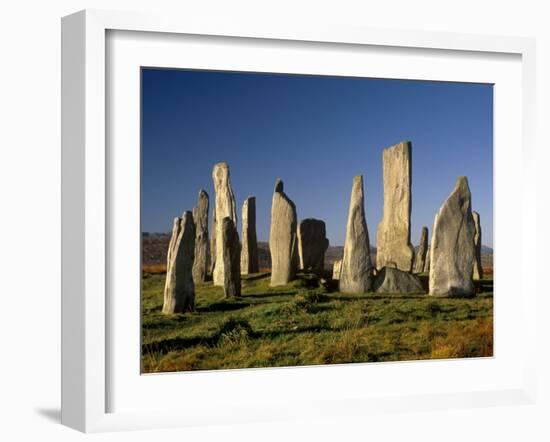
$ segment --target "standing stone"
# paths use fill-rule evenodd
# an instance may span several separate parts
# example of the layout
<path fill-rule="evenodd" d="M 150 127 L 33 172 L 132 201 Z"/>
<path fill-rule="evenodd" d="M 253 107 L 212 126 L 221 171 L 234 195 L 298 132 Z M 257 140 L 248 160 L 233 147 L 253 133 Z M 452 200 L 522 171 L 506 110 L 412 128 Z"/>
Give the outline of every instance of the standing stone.
<path fill-rule="evenodd" d="M 259 272 L 259 263 L 256 228 L 256 202 L 255 197 L 251 196 L 244 201 L 242 209 L 242 246 L 240 262 L 241 274 L 246 275 Z"/>
<path fill-rule="evenodd" d="M 415 253 L 415 258 L 414 273 L 423 273 L 426 263 L 426 259 L 428 247 L 428 228 L 424 226 L 422 228 L 419 246 L 416 255 Z"/>
<path fill-rule="evenodd" d="M 430 269 L 430 252 L 431 248 L 432 247 L 428 246 L 427 250 L 425 263 L 423 272 L 425 273 L 429 273 Z"/>
<path fill-rule="evenodd" d="M 225 217 L 221 223 L 221 234 L 220 243 L 222 244 L 223 252 L 222 257 L 218 264 L 223 260 L 224 272 L 224 279 L 223 283 L 224 293 L 226 297 L 236 297 L 241 295 L 240 258 L 240 247 L 239 238 L 236 226 L 233 220 L 229 217 Z"/>
<path fill-rule="evenodd" d="M 275 286 L 284 285 L 294 279 L 297 265 L 296 237 L 297 219 L 296 206 L 283 191 L 284 187 L 282 180 L 277 180 L 272 200 L 271 221 L 269 244 L 272 265 L 271 274 L 271 286 Z"/>
<path fill-rule="evenodd" d="M 341 271 L 342 261 L 341 259 L 339 260 L 335 260 L 333 264 L 333 274 L 332 279 L 334 280 L 338 280 L 340 279 Z"/>
<path fill-rule="evenodd" d="M 414 249 L 410 240 L 411 194 L 411 142 L 402 142 L 394 146 L 388 148 L 383 151 L 383 174 L 384 196 L 383 217 L 378 227 L 377 236 L 377 250 L 376 265 L 377 269 L 387 266 L 410 272 L 412 268 Z"/>
<path fill-rule="evenodd" d="M 310 218 L 302 220 L 298 226 L 297 234 L 299 258 L 299 269 L 320 273 L 324 272 L 324 255 L 329 245 L 329 241 L 326 237 L 326 230 L 325 223 L 321 220 Z"/>
<path fill-rule="evenodd" d="M 476 281 L 483 278 L 483 271 L 481 261 L 481 250 L 482 242 L 481 244 L 482 236 L 480 220 L 480 216 L 478 212 L 474 211 L 472 213 L 474 221 L 475 229 L 474 241 L 475 253 L 475 258 L 473 277 Z"/>
<path fill-rule="evenodd" d="M 377 274 L 373 286 L 374 291 L 378 293 L 404 294 L 413 293 L 426 293 L 418 276 L 389 267 L 383 267 Z"/>
<path fill-rule="evenodd" d="M 364 198 L 363 179 L 361 175 L 354 178 L 351 194 L 343 256 L 339 284 L 339 290 L 343 293 L 364 293 L 371 290 L 373 281 L 373 271 L 370 256 L 370 249 L 369 238 L 364 209 Z"/>
<path fill-rule="evenodd" d="M 223 259 L 223 248 L 221 239 L 222 220 L 226 217 L 231 218 L 236 225 L 237 219 L 235 199 L 231 185 L 229 167 L 227 163 L 223 162 L 215 164 L 212 175 L 213 179 L 216 197 L 215 198 L 215 218 L 216 216 L 215 233 L 216 237 L 215 242 L 215 264 L 213 272 L 213 277 L 214 285 L 223 287 L 225 278 L 224 274 L 225 270 Z"/>
<path fill-rule="evenodd" d="M 431 296 L 470 296 L 475 294 L 473 279 L 473 272 L 475 260 L 475 249 L 474 245 L 475 225 L 471 209 L 471 194 L 466 177 L 459 177 L 453 191 L 442 206 L 436 216 L 431 242 L 429 283 Z"/>
<path fill-rule="evenodd" d="M 194 303 L 195 293 L 192 272 L 194 258 L 195 240 L 195 228 L 192 213 L 187 210 L 181 218 L 175 219 L 171 238 L 167 255 L 167 270 L 164 294 L 164 302 L 162 312 L 166 314 L 180 313 L 194 310 Z"/>
<path fill-rule="evenodd" d="M 210 247 L 211 267 L 210 271 L 213 276 L 215 266 L 216 256 L 216 217 L 215 204 L 212 210 L 212 215 L 211 228 L 210 233 L 211 231 Z"/>
<path fill-rule="evenodd" d="M 193 210 L 193 217 L 196 229 L 195 246 L 195 257 L 193 267 L 193 279 L 195 283 L 201 283 L 206 281 L 206 279 L 210 264 L 210 248 L 208 234 L 209 194 L 204 190 L 200 190 L 198 197 L 197 205 Z"/>

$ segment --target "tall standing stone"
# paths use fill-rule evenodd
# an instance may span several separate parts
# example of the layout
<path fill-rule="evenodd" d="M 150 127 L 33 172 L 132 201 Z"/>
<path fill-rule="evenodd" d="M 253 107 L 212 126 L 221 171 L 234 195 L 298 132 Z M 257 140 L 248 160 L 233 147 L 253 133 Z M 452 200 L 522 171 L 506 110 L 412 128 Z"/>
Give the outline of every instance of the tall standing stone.
<path fill-rule="evenodd" d="M 425 225 L 422 229 L 419 246 L 416 254 L 415 255 L 414 273 L 423 273 L 425 266 L 428 247 L 428 229 Z"/>
<path fill-rule="evenodd" d="M 284 192 L 284 186 L 282 180 L 277 180 L 272 200 L 271 221 L 269 244 L 272 265 L 271 274 L 271 286 L 275 286 L 284 285 L 294 279 L 296 271 L 297 259 L 296 243 L 297 215 L 295 205 Z"/>
<path fill-rule="evenodd" d="M 255 197 L 251 196 L 244 201 L 242 209 L 242 246 L 240 262 L 241 274 L 246 275 L 259 272 L 259 261 L 256 228 L 256 201 Z"/>
<path fill-rule="evenodd" d="M 222 257 L 224 269 L 224 279 L 223 283 L 224 293 L 226 297 L 235 297 L 241 295 L 241 290 L 240 247 L 239 238 L 236 226 L 233 220 L 229 217 L 225 217 L 221 222 L 221 237 L 219 238 L 223 251 Z"/>
<path fill-rule="evenodd" d="M 236 225 L 237 219 L 235 199 L 231 185 L 229 167 L 227 163 L 223 162 L 215 164 L 212 175 L 215 189 L 215 218 L 216 216 L 215 233 L 216 236 L 215 241 L 215 265 L 213 271 L 213 277 L 214 285 L 223 286 L 225 277 L 225 269 L 223 259 L 223 248 L 221 240 L 222 220 L 226 217 L 231 218 Z"/>
<path fill-rule="evenodd" d="M 434 296 L 470 296 L 475 294 L 473 279 L 473 272 L 475 260 L 475 249 L 474 245 L 475 225 L 471 208 L 471 194 L 466 177 L 459 177 L 453 191 L 444 203 L 437 214 L 435 219 L 431 243 L 429 284 L 430 288 L 429 295 Z"/>
<path fill-rule="evenodd" d="M 483 272 L 481 260 L 482 232 L 481 231 L 480 217 L 479 213 L 475 211 L 472 212 L 475 228 L 474 242 L 475 252 L 475 258 L 473 277 L 476 281 L 483 278 Z"/>
<path fill-rule="evenodd" d="M 412 268 L 414 249 L 410 240 L 411 194 L 411 142 L 402 142 L 394 146 L 388 148 L 383 151 L 383 173 L 384 195 L 383 217 L 378 227 L 377 236 L 377 248 L 376 267 L 380 269 L 385 266 L 397 268 L 401 270 L 410 272 Z"/>
<path fill-rule="evenodd" d="M 164 293 L 164 302 L 162 312 L 166 314 L 180 313 L 194 310 L 194 306 L 195 292 L 192 271 L 194 258 L 195 240 L 195 226 L 191 212 L 186 211 L 181 218 L 175 218 L 167 258 L 167 269 Z"/>
<path fill-rule="evenodd" d="M 197 205 L 193 210 L 193 217 L 195 224 L 196 231 L 195 244 L 195 257 L 193 267 L 193 279 L 195 283 L 204 282 L 205 283 L 210 264 L 210 248 L 208 230 L 209 194 L 204 190 L 200 190 L 197 201 Z"/>
<path fill-rule="evenodd" d="M 299 268 L 308 271 L 319 273 L 323 272 L 324 268 L 324 259 L 325 253 L 329 245 L 329 241 L 326 237 L 326 230 L 325 223 L 321 220 L 309 218 L 301 221 L 298 227 L 297 234 L 299 258 Z"/>
<path fill-rule="evenodd" d="M 216 250 L 217 252 L 216 245 L 216 215 L 215 204 L 212 210 L 212 215 L 211 228 L 210 233 L 211 231 L 210 248 L 210 256 L 211 266 L 210 271 L 213 276 L 215 266 L 216 258 Z"/>
<path fill-rule="evenodd" d="M 362 176 L 355 176 L 353 183 L 350 201 L 344 250 L 340 273 L 339 288 L 340 292 L 345 293 L 364 293 L 371 290 L 373 282 L 373 271 L 370 256 L 370 249 L 369 238 L 364 209 L 364 197 L 363 180 Z"/>

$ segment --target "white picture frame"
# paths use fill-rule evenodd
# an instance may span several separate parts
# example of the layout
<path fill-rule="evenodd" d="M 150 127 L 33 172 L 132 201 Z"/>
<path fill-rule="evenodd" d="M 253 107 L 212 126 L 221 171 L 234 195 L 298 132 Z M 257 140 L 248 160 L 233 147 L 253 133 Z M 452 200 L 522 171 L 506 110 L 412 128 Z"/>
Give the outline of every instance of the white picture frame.
<path fill-rule="evenodd" d="M 148 32 L 176 36 L 211 36 L 300 44 L 304 42 L 358 47 L 421 49 L 474 54 L 480 60 L 492 53 L 517 56 L 521 65 L 521 119 L 515 122 L 520 134 L 515 153 L 521 159 L 524 179 L 520 194 L 522 209 L 517 222 L 521 224 L 521 274 L 526 275 L 527 256 L 535 256 L 534 220 L 535 194 L 534 174 L 526 173 L 533 167 L 535 86 L 535 44 L 533 39 L 408 31 L 393 32 L 382 30 L 308 24 L 301 27 L 235 22 L 221 24 L 187 18 L 93 10 L 87 10 L 62 18 L 62 361 L 62 423 L 85 432 L 195 425 L 204 425 L 215 422 L 249 422 L 297 417 L 359 415 L 382 409 L 389 412 L 404 410 L 533 403 L 536 392 L 534 352 L 534 339 L 527 339 L 521 361 L 522 375 L 508 385 L 487 390 L 482 388 L 452 393 L 434 390 L 424 395 L 413 393 L 370 396 L 361 392 L 353 396 L 335 393 L 325 398 L 304 398 L 308 405 L 292 402 L 286 404 L 260 405 L 245 394 L 231 411 L 208 415 L 199 406 L 192 415 L 188 410 L 176 408 L 129 411 L 111 411 L 109 405 L 111 352 L 107 331 L 112 320 L 107 290 L 109 286 L 108 255 L 113 232 L 108 226 L 113 200 L 109 193 L 108 135 L 106 131 L 108 85 L 106 76 L 109 52 L 106 37 L 109 32 Z M 534 280 L 525 277 L 520 280 L 522 316 L 517 320 L 525 336 L 535 336 L 536 289 Z M 249 376 L 260 386 L 267 378 L 286 373 L 278 382 L 300 377 L 307 368 L 293 370 L 245 370 L 202 374 L 207 380 Z M 358 364 L 349 371 L 350 376 L 360 376 L 366 365 Z M 369 364 L 378 366 L 377 370 L 399 370 L 396 364 Z M 463 370 L 465 366 L 453 365 L 452 370 Z M 344 367 L 329 367 L 332 374 Z"/>

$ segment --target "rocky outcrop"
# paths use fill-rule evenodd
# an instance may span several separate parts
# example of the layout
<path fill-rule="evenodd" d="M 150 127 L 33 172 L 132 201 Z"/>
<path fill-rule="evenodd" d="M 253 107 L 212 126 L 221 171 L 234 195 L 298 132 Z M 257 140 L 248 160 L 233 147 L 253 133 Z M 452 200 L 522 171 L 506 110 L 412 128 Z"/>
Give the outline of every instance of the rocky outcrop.
<path fill-rule="evenodd" d="M 364 197 L 363 180 L 362 176 L 355 176 L 353 183 L 349 208 L 345 242 L 339 282 L 339 290 L 343 293 L 364 293 L 371 290 L 373 281 L 373 271 L 370 256 L 370 249 L 369 238 L 364 209 Z"/>
<path fill-rule="evenodd" d="M 237 219 L 235 199 L 231 185 L 230 174 L 228 163 L 223 162 L 215 164 L 212 175 L 215 191 L 215 217 L 216 221 L 215 226 L 215 249 L 212 253 L 216 255 L 215 259 L 215 263 L 213 271 L 213 277 L 214 285 L 223 286 L 225 278 L 224 274 L 225 270 L 223 259 L 223 249 L 221 239 L 222 220 L 228 216 L 236 225 Z"/>
<path fill-rule="evenodd" d="M 277 286 L 286 284 L 295 278 L 297 262 L 296 238 L 297 220 L 296 208 L 294 204 L 283 191 L 284 186 L 282 180 L 277 180 L 272 200 L 271 221 L 269 244 L 272 265 L 271 274 L 271 286 Z"/>
<path fill-rule="evenodd" d="M 299 269 L 318 273 L 322 273 L 324 269 L 324 259 L 325 253 L 329 245 L 329 241 L 326 237 L 326 230 L 325 223 L 321 220 L 310 218 L 302 220 L 298 226 L 297 236 L 298 240 L 299 264 Z"/>
<path fill-rule="evenodd" d="M 415 273 L 420 273 L 424 272 L 424 269 L 426 265 L 426 259 L 428 247 L 428 228 L 424 226 L 422 228 L 419 246 L 417 251 L 415 255 L 414 269 L 413 269 Z"/>
<path fill-rule="evenodd" d="M 256 202 L 255 197 L 251 196 L 244 201 L 242 209 L 242 246 L 240 264 L 241 270 L 241 274 L 246 275 L 259 272 L 259 263 L 256 228 Z"/>
<path fill-rule="evenodd" d="M 436 216 L 432 236 L 430 255 L 429 294 L 433 296 L 471 296 L 475 294 L 473 279 L 473 271 L 475 260 L 474 238 L 475 234 L 475 225 L 471 208 L 471 195 L 467 178 L 459 177 L 454 189 L 442 206 Z"/>
<path fill-rule="evenodd" d="M 193 210 L 193 217 L 195 224 L 196 231 L 195 242 L 195 248 L 193 270 L 193 279 L 195 283 L 201 283 L 206 281 L 207 276 L 210 265 L 210 249 L 208 229 L 209 195 L 205 190 L 200 190 L 197 201 L 197 205 Z"/>
<path fill-rule="evenodd" d="M 483 278 L 483 270 L 481 260 L 481 250 L 482 242 L 481 244 L 482 236 L 480 218 L 479 212 L 473 211 L 472 213 L 474 221 L 475 229 L 474 241 L 475 257 L 473 277 L 475 281 Z"/>
<path fill-rule="evenodd" d="M 386 265 L 410 272 L 412 267 L 414 252 L 410 239 L 411 195 L 411 142 L 402 142 L 383 151 L 383 176 L 384 198 L 383 218 L 378 227 L 377 236 L 377 248 L 376 266 L 379 270 Z"/>
<path fill-rule="evenodd" d="M 378 271 L 374 283 L 374 289 L 377 293 L 396 294 L 424 293 L 424 289 L 420 280 L 416 275 L 393 268 L 389 267 L 384 267 Z"/>
<path fill-rule="evenodd" d="M 162 312 L 166 314 L 181 313 L 194 310 L 194 306 L 195 292 L 192 271 L 194 258 L 195 240 L 195 226 L 191 212 L 186 211 L 181 218 L 174 219 L 172 234 L 167 255 L 167 269 L 164 293 L 164 300 Z"/>
<path fill-rule="evenodd" d="M 238 233 L 234 221 L 229 217 L 224 217 L 221 223 L 221 235 L 219 239 L 221 243 L 223 251 L 222 257 L 224 269 L 224 277 L 223 286 L 225 297 L 236 297 L 241 295 L 240 245 Z"/>

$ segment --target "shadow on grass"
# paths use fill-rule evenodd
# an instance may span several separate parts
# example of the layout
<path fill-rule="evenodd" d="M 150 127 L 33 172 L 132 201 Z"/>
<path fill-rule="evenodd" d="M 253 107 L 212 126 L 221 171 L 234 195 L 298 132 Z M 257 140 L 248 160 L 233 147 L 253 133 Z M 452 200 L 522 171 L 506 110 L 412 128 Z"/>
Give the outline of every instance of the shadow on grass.
<path fill-rule="evenodd" d="M 289 291 L 287 292 L 278 292 L 270 293 L 268 292 L 243 294 L 242 297 L 245 298 L 258 298 L 258 299 L 271 297 L 288 296 L 296 295 L 298 291 Z"/>
<path fill-rule="evenodd" d="M 251 304 L 240 302 L 232 302 L 221 302 L 215 303 L 205 306 L 197 307 L 196 310 L 198 312 L 223 312 L 239 310 L 247 307 Z"/>

